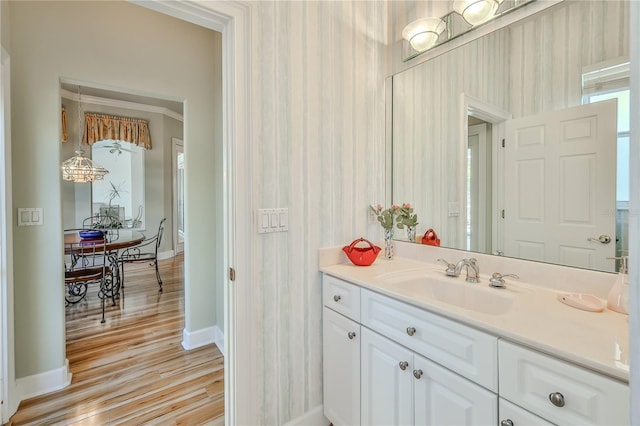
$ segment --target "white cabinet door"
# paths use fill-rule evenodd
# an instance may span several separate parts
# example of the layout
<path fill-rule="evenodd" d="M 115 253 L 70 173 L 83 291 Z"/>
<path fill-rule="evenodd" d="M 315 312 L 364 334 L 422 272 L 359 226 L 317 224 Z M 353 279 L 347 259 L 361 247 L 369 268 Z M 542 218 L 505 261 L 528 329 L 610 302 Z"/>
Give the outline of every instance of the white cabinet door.
<path fill-rule="evenodd" d="M 336 426 L 360 424 L 360 325 L 324 306 L 323 311 L 323 356 L 324 360 L 323 381 L 324 415 Z"/>
<path fill-rule="evenodd" d="M 414 425 L 413 406 L 413 353 L 407 349 L 390 340 L 362 327 L 361 350 L 362 354 L 361 361 L 362 394 L 361 407 L 361 425 Z"/>
<path fill-rule="evenodd" d="M 498 404 L 497 395 L 427 359 L 414 354 L 414 366 L 415 416 L 415 425 L 431 425 L 435 426 L 454 425 L 458 426 L 467 425 L 496 425 L 498 420 L 497 413 Z"/>

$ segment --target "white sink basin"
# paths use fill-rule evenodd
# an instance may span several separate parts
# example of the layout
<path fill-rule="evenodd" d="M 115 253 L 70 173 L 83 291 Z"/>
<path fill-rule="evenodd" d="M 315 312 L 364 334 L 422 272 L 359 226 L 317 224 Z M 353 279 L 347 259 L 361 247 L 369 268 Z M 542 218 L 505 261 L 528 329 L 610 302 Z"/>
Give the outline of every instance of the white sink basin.
<path fill-rule="evenodd" d="M 512 296 L 504 293 L 500 290 L 488 287 L 487 283 L 468 283 L 462 278 L 457 278 L 442 276 L 436 276 L 432 273 L 423 273 L 411 276 L 391 277 L 383 279 L 385 286 L 391 290 L 397 290 L 406 296 L 420 299 L 425 301 L 434 300 L 472 311 L 492 315 L 500 315 L 506 313 L 511 307 L 513 303 Z"/>

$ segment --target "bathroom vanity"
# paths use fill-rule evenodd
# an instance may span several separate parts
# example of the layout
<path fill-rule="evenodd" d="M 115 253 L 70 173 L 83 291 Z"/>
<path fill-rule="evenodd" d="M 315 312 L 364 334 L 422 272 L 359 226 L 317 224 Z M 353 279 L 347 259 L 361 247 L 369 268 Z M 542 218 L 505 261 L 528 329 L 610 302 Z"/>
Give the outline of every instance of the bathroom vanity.
<path fill-rule="evenodd" d="M 320 253 L 323 291 L 323 336 L 324 414 L 335 425 L 407 424 L 426 425 L 501 425 L 548 424 L 579 425 L 593 424 L 612 425 L 629 424 L 629 405 L 628 324 L 626 316 L 612 311 L 588 312 L 559 303 L 557 294 L 572 290 L 566 275 L 555 275 L 559 288 L 528 281 L 526 272 L 520 272 L 522 280 L 506 279 L 506 289 L 488 287 L 491 272 L 511 273 L 483 268 L 483 261 L 495 268 L 488 258 L 479 258 L 480 283 L 466 283 L 464 273 L 457 277 L 446 277 L 444 266 L 434 261 L 433 257 L 463 252 L 407 247 L 412 256 L 387 260 L 380 258 L 370 267 L 353 266 L 333 248 Z M 513 259 L 497 259 L 506 267 L 519 268 Z M 528 268 L 538 269 L 536 279 L 545 267 L 528 261 Z M 610 283 L 604 283 L 602 290 L 605 295 Z M 422 255 L 426 260 L 415 260 Z"/>

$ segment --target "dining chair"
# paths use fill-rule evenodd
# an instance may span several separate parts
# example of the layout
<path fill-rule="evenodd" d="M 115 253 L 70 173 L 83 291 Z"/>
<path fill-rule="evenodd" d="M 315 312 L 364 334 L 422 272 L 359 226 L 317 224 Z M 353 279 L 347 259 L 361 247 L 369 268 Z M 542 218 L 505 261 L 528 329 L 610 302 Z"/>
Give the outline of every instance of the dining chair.
<path fill-rule="evenodd" d="M 162 281 L 158 266 L 158 252 L 162 240 L 166 218 L 163 218 L 160 222 L 157 233 L 153 236 L 145 239 L 138 245 L 125 249 L 120 255 L 120 261 L 122 265 L 121 287 L 124 288 L 124 263 L 145 262 L 149 262 L 150 265 L 155 267 L 156 276 L 159 287 L 159 292 L 163 292 Z"/>
<path fill-rule="evenodd" d="M 101 323 L 105 323 L 105 298 L 111 298 L 114 306 L 117 292 L 114 286 L 113 274 L 106 247 L 107 237 L 104 235 L 99 237 L 87 238 L 80 238 L 76 241 L 70 242 L 65 242 L 65 255 L 69 256 L 70 262 L 65 264 L 65 306 L 78 303 L 86 297 L 89 284 L 99 283 L 98 296 L 101 300 L 101 306 L 102 312 Z M 75 230 L 66 230 L 64 233 L 86 231 L 84 228 Z"/>

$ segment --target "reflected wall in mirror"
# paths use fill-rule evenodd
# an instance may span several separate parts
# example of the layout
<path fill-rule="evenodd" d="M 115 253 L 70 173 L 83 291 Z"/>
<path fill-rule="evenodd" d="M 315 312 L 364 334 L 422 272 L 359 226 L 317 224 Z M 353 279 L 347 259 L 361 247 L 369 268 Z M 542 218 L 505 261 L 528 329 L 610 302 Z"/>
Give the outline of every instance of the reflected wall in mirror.
<path fill-rule="evenodd" d="M 411 202 L 420 221 L 418 233 L 432 227 L 441 237 L 441 246 L 608 271 L 615 271 L 615 262 L 604 258 L 626 254 L 628 202 L 623 183 L 628 182 L 628 127 L 624 126 L 629 86 L 627 60 L 629 52 L 628 1 L 566 1 L 394 75 L 392 81 L 392 202 Z M 604 244 L 600 236 L 609 236 L 612 242 Z M 619 192 L 616 198 L 616 169 Z M 594 103 L 605 98 L 617 100 Z"/>

